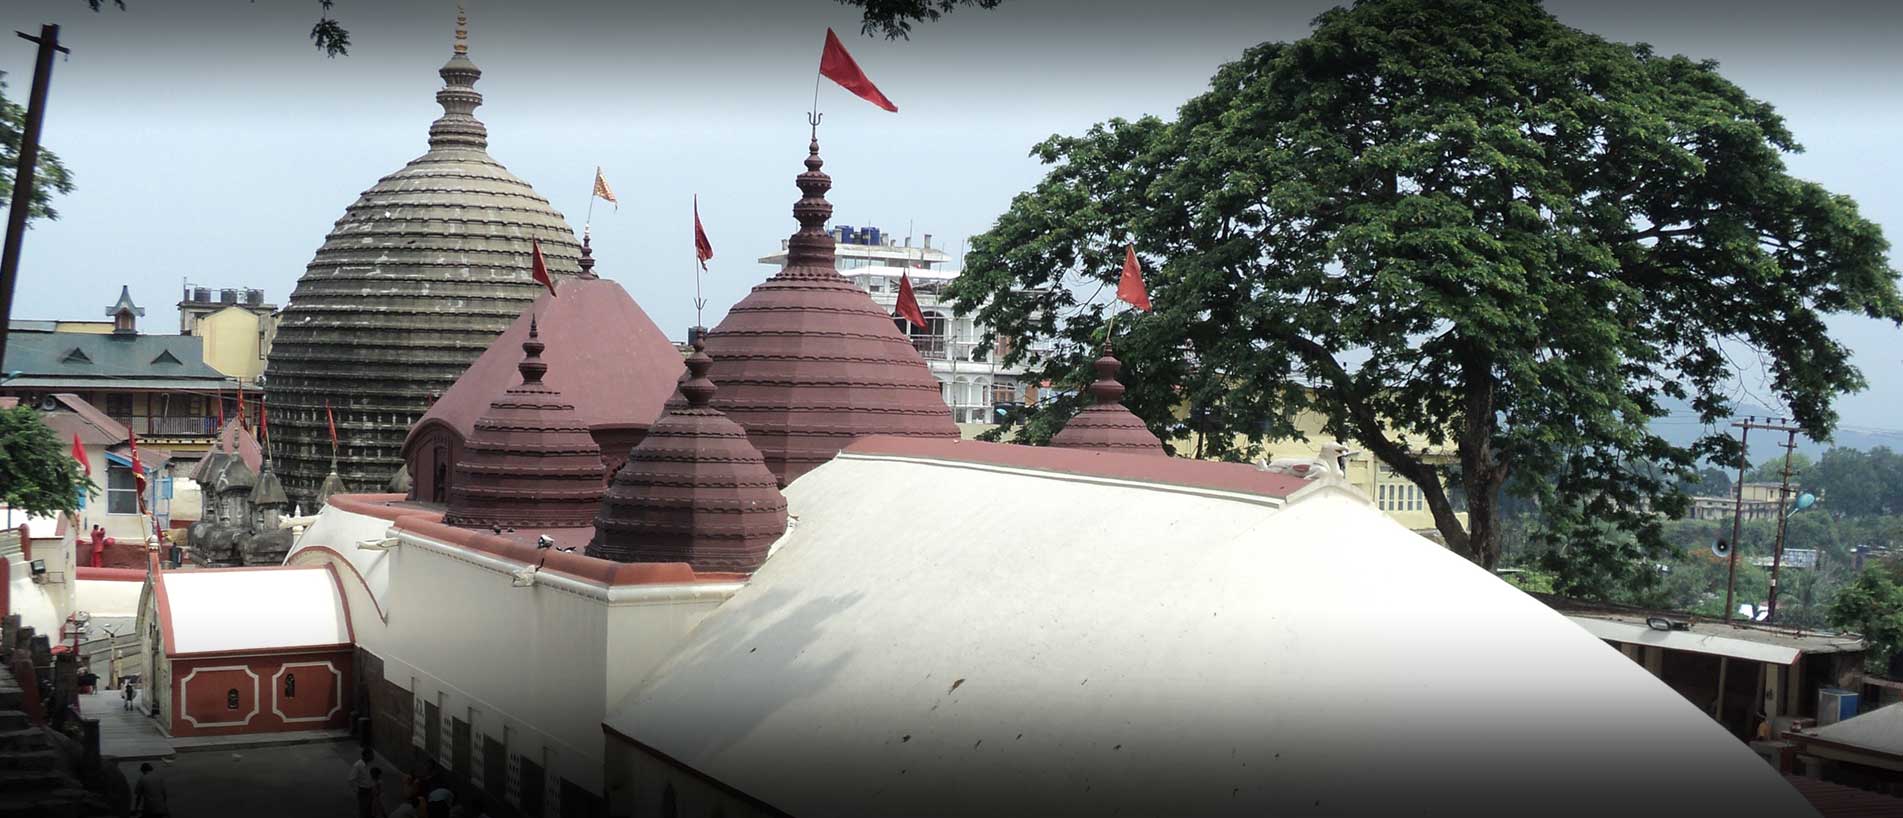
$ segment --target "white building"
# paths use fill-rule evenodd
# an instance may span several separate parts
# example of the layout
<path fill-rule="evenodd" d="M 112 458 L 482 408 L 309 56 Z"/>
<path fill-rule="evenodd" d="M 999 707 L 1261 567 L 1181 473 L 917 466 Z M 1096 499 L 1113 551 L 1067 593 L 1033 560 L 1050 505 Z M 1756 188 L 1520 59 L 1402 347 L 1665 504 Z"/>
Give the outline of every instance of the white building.
<path fill-rule="evenodd" d="M 957 313 L 947 297 L 941 301 L 944 288 L 957 278 L 958 271 L 945 268 L 952 256 L 932 244 L 932 236 L 926 233 L 917 247 L 910 238 L 901 240 L 874 227 L 834 226 L 831 231 L 836 241 L 835 256 L 840 273 L 870 294 L 875 303 L 890 312 L 894 312 L 902 274 L 909 274 L 915 295 L 929 326 L 922 330 L 901 319 L 895 319 L 896 326 L 910 337 L 936 379 L 940 382 L 942 395 L 956 422 L 968 435 L 999 422 L 1001 407 L 1035 401 L 1035 389 L 1027 395 L 1023 367 L 1002 364 L 1009 343 L 968 316 Z M 760 258 L 759 262 L 783 267 L 789 257 L 785 240 L 778 252 Z M 982 352 L 978 349 L 988 339 L 992 348 Z"/>

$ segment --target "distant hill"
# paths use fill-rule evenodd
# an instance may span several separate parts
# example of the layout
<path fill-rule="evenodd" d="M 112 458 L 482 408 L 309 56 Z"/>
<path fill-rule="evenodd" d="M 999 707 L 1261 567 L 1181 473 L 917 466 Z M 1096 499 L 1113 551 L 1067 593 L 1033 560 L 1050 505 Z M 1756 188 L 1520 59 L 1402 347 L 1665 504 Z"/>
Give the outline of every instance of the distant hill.
<path fill-rule="evenodd" d="M 1843 447 L 1868 450 L 1880 446 L 1903 451 L 1903 431 L 1898 431 L 1839 426 L 1830 444 L 1821 443 L 1801 435 L 1797 438 L 1798 451 L 1816 459 L 1828 448 Z M 1675 445 L 1687 445 L 1711 431 L 1697 421 L 1696 414 L 1689 404 L 1669 404 L 1673 415 L 1652 422 L 1652 430 Z M 1764 448 L 1774 437 L 1781 442 L 1782 434 L 1758 431 L 1750 439 L 1753 463 L 1763 460 L 1766 451 L 1776 452 L 1776 448 Z M 1736 435 L 1736 430 L 1731 428 L 1730 423 L 1748 416 L 1763 418 L 1777 413 L 1759 406 L 1747 405 L 1738 407 L 1739 414 L 1733 419 L 1724 421 L 1718 428 Z"/>

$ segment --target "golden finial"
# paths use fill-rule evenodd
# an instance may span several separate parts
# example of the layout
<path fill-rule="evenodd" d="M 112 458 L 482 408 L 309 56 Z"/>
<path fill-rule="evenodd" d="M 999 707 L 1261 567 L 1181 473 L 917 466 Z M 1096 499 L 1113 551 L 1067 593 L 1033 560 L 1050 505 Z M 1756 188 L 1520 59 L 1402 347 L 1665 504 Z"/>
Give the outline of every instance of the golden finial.
<path fill-rule="evenodd" d="M 457 23 L 455 31 L 454 53 L 460 55 L 466 54 L 468 49 L 467 40 L 467 19 L 464 7 L 462 2 L 457 2 Z"/>

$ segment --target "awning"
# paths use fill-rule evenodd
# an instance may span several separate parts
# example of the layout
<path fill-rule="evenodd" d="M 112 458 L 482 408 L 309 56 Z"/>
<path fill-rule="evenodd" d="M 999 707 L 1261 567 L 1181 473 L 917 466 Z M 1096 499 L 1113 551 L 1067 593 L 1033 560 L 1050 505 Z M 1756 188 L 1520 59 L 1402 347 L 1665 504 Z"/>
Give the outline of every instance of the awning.
<path fill-rule="evenodd" d="M 1771 644 L 1724 635 L 1693 630 L 1679 631 L 1660 631 L 1641 623 L 1628 623 L 1568 614 L 1568 619 L 1599 638 L 1620 643 L 1641 645 L 1783 665 L 1793 665 L 1802 654 L 1801 650 L 1790 646 Z"/>

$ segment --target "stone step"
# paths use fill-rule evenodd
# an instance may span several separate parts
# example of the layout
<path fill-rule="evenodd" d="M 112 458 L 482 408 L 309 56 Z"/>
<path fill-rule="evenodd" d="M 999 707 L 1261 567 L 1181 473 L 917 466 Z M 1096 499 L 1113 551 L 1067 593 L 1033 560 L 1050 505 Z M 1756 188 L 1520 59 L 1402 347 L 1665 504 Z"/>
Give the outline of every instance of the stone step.
<path fill-rule="evenodd" d="M 0 710 L 20 710 L 25 700 L 23 691 L 17 686 L 9 684 L 0 687 Z"/>
<path fill-rule="evenodd" d="M 105 809 L 96 796 L 81 789 L 67 786 L 62 788 L 31 792 L 0 792 L 0 818 L 85 818 L 89 816 L 112 814 L 110 810 Z"/>
<path fill-rule="evenodd" d="M 0 710 L 0 731 L 7 731 L 23 729 L 33 725 L 26 713 L 16 710 Z"/>
<path fill-rule="evenodd" d="M 0 752 L 11 752 L 34 751 L 50 748 L 49 741 L 41 729 L 31 726 L 19 729 L 0 730 Z"/>
<path fill-rule="evenodd" d="M 0 772 L 9 771 L 22 771 L 63 772 L 64 758 L 57 752 L 51 749 L 17 752 L 0 752 Z"/>
<path fill-rule="evenodd" d="M 0 769 L 0 793 L 8 794 L 47 791 L 71 786 L 74 782 L 62 773 L 54 771 L 34 770 L 10 770 Z"/>

